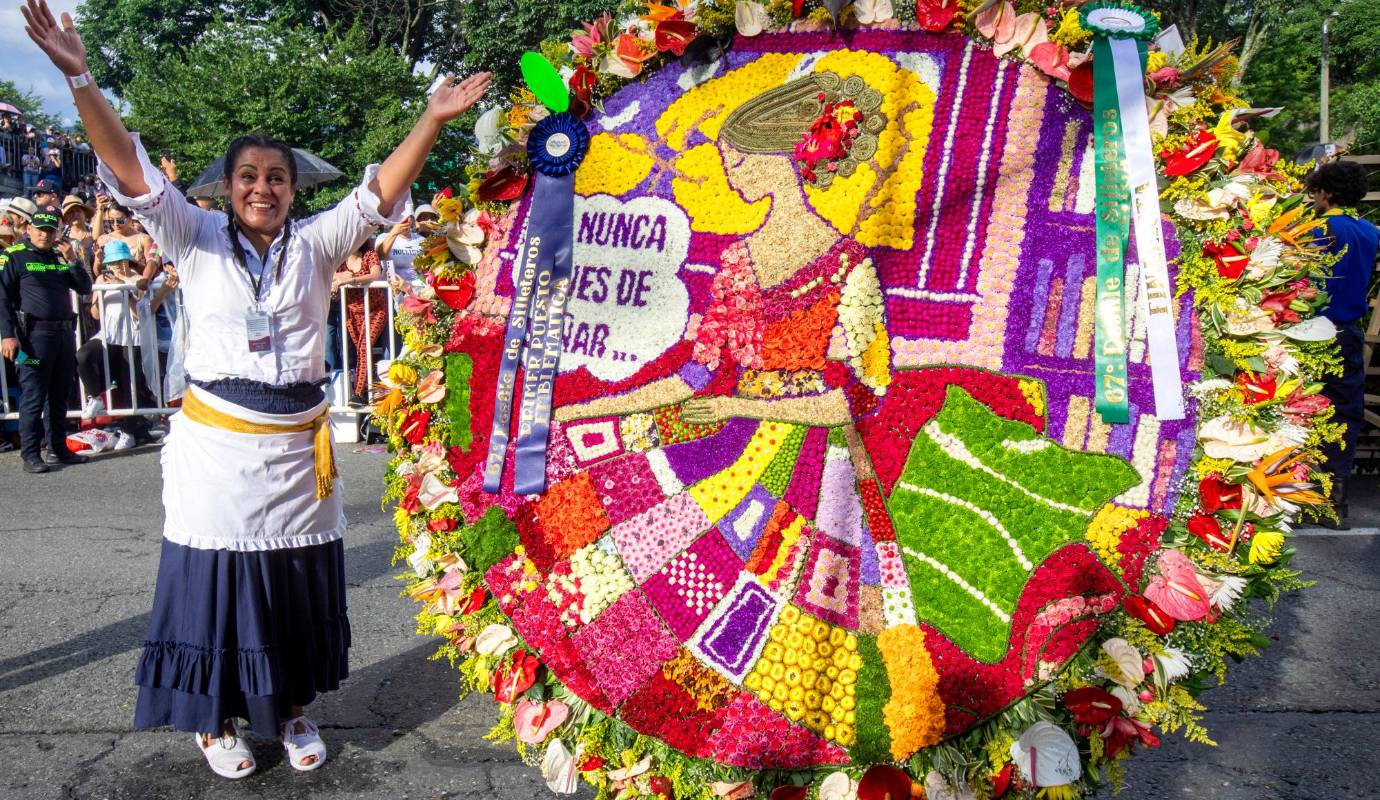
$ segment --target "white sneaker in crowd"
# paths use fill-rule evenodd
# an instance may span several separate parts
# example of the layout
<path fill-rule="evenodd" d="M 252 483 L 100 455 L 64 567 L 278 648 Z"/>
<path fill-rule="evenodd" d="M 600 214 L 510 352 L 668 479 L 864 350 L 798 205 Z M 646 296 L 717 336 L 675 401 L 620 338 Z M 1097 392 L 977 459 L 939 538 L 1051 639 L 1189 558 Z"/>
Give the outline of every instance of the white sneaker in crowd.
<path fill-rule="evenodd" d="M 90 420 L 100 415 L 107 409 L 104 400 L 99 394 L 88 399 L 84 405 L 82 410 L 81 417 L 84 420 Z"/>

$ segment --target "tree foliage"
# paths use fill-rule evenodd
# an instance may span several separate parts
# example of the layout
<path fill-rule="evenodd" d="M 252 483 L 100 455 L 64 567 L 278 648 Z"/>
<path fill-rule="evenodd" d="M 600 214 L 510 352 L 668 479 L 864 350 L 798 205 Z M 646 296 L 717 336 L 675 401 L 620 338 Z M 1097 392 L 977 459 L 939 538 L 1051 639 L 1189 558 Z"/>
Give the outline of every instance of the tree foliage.
<path fill-rule="evenodd" d="M 458 27 L 463 33 L 461 68 L 464 74 L 488 70 L 494 74 L 494 85 L 501 92 L 505 93 L 522 85 L 518 67 L 519 54 L 525 50 L 535 50 L 543 40 L 553 37 L 568 37 L 571 32 L 580 28 L 580 23 L 591 21 L 607 11 L 614 11 L 623 4 L 618 0 L 566 0 L 560 3 L 518 2 L 511 0 L 466 0 L 459 4 Z"/>
<path fill-rule="evenodd" d="M 1290 157 L 1319 139 L 1320 63 L 1323 20 L 1335 11 L 1330 27 L 1329 46 L 1331 85 L 1330 102 L 1332 139 L 1341 139 L 1354 132 L 1353 149 L 1359 152 L 1380 152 L 1380 57 L 1380 0 L 1175 0 L 1155 4 L 1162 12 L 1166 24 L 1177 23 L 1185 39 L 1195 36 L 1219 42 L 1238 39 L 1243 60 L 1241 84 L 1245 96 L 1257 106 L 1278 106 L 1284 109 L 1278 117 L 1253 123 L 1265 141 Z"/>
<path fill-rule="evenodd" d="M 79 30 L 93 54 L 91 70 L 100 85 L 123 97 L 139 60 L 148 56 L 158 60 L 185 54 L 218 18 L 234 24 L 259 24 L 272 22 L 288 26 L 303 26 L 322 34 L 337 27 L 358 26 L 370 46 L 387 45 L 402 55 L 412 68 L 423 62 L 450 66 L 459 62 L 462 37 L 454 21 L 463 0 L 225 0 L 213 4 L 188 0 L 83 0 L 78 9 Z"/>
<path fill-rule="evenodd" d="M 42 99 L 37 93 L 20 89 L 13 81 L 0 79 L 0 102 L 6 102 L 13 105 L 21 111 L 26 121 L 40 129 L 50 126 L 56 128 L 60 122 L 57 117 L 45 111 Z"/>
<path fill-rule="evenodd" d="M 277 22 L 250 24 L 217 20 L 183 53 L 158 60 L 150 54 L 135 61 L 125 95 L 129 106 L 128 125 L 146 138 L 150 151 L 166 147 L 177 157 L 183 179 L 192 180 L 217 157 L 234 137 L 251 132 L 269 133 L 328 160 L 347 176 L 301 199 L 308 208 L 319 208 L 338 198 L 360 178 L 365 165 L 384 159 L 406 135 L 425 105 L 425 78 L 414 75 L 408 60 L 387 45 L 371 45 L 361 26 L 323 31 Z M 436 151 L 442 160 L 464 143 L 452 125 Z"/>

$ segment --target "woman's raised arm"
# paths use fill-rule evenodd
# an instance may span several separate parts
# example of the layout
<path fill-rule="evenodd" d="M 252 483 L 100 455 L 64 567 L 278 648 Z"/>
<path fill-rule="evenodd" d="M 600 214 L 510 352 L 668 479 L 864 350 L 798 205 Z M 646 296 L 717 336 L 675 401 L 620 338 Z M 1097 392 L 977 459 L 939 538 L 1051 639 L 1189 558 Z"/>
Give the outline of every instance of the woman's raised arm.
<path fill-rule="evenodd" d="M 390 215 L 396 204 L 408 197 L 412 184 L 418 176 L 444 124 L 462 114 L 474 105 L 489 87 L 490 73 L 483 72 L 456 83 L 451 75 L 447 74 L 440 87 L 432 94 L 425 112 L 405 139 L 382 164 L 370 189 L 380 200 L 379 211 L 386 216 Z"/>
<path fill-rule="evenodd" d="M 27 0 L 21 10 L 26 22 L 26 33 L 64 74 L 73 88 L 74 100 L 94 152 L 111 170 L 118 180 L 120 193 L 132 197 L 147 194 L 151 188 L 146 184 L 130 135 L 117 114 L 89 76 L 85 47 L 76 31 L 70 14 L 63 12 L 60 26 L 44 0 Z"/>

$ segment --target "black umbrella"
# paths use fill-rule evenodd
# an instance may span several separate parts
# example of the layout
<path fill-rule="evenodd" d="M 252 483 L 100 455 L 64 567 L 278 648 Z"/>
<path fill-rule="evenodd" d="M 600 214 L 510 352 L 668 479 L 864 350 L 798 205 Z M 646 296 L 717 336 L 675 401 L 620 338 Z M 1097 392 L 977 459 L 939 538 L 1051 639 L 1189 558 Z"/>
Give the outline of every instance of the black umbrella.
<path fill-rule="evenodd" d="M 342 172 L 324 160 L 300 148 L 293 148 L 297 172 L 297 188 L 308 188 L 327 183 L 343 176 Z M 215 197 L 223 195 L 224 157 L 220 157 L 211 163 L 187 191 L 189 197 Z"/>

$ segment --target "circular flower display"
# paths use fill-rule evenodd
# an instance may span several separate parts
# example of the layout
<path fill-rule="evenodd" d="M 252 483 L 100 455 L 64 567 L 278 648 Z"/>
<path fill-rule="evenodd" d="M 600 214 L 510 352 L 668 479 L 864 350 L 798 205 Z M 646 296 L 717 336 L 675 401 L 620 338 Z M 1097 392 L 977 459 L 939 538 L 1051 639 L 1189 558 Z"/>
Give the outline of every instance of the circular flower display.
<path fill-rule="evenodd" d="M 1149 52 L 1147 71 L 1161 111 L 1148 121 L 1168 219 L 1169 273 L 1120 264 L 1126 295 L 1126 423 L 1105 422 L 1099 408 L 1097 194 L 1092 114 L 1076 97 L 1091 72 L 1091 31 L 1140 12 L 1122 4 L 1017 15 L 1005 0 L 982 5 L 964 34 L 951 7 L 862 4 L 839 19 L 848 36 L 821 34 L 826 11 L 708 0 L 693 6 L 639 5 L 640 19 L 601 18 L 572 38 L 563 67 L 573 99 L 570 114 L 548 115 L 532 98 L 485 118 L 485 158 L 471 167 L 463 196 L 436 202 L 446 226 L 418 260 L 434 286 L 402 304 L 408 352 L 392 366 L 380 416 L 397 454 L 387 480 L 423 630 L 442 636 L 465 689 L 491 693 L 502 709 L 498 731 L 533 749 L 552 790 L 570 793 L 581 779 L 617 797 L 880 797 L 884 795 L 1078 797 L 1118 774 L 1122 760 L 1171 731 L 1206 740 L 1191 687 L 1249 651 L 1260 619 L 1242 600 L 1297 588 L 1288 536 L 1300 510 L 1323 508 L 1330 485 L 1316 469 L 1321 445 L 1338 434 L 1318 390 L 1332 347 L 1313 280 L 1327 269 L 1297 177 L 1236 120 L 1221 51 Z M 499 366 L 524 342 L 503 339 L 526 217 L 527 168 L 558 175 L 564 162 L 574 171 L 573 270 L 549 295 L 567 306 L 553 383 L 529 387 Z M 1152 349 L 1168 335 L 1186 384 L 1187 419 L 1158 412 Z M 514 453 L 544 453 L 546 491 L 513 493 Z M 446 244 L 463 235 L 466 259 Z"/>

